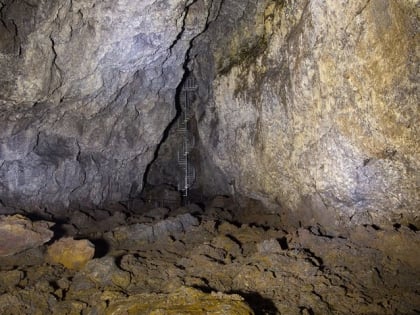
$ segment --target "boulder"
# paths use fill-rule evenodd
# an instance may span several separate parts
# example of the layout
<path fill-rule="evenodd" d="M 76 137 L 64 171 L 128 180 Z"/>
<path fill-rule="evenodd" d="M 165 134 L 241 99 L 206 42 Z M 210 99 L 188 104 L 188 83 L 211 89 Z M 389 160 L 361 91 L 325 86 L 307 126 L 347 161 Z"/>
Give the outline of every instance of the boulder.
<path fill-rule="evenodd" d="M 82 269 L 86 264 L 89 261 L 93 258 L 95 251 L 95 247 L 90 241 L 86 240 L 75 240 L 69 237 L 67 238 L 63 238 L 57 241 L 50 246 L 47 251 L 47 260 L 54 264 L 60 264 L 69 269 Z"/>
<path fill-rule="evenodd" d="M 87 278 L 91 280 L 96 284 L 100 286 L 115 286 L 123 288 L 127 287 L 130 283 L 130 275 L 129 273 L 118 268 L 113 257 L 109 256 L 104 257 L 99 259 L 94 259 L 88 262 L 83 270 L 83 272 Z"/>
<path fill-rule="evenodd" d="M 180 234 L 184 233 L 199 225 L 198 219 L 189 214 L 183 214 L 175 217 L 171 217 L 153 224 L 146 224 L 140 223 L 127 226 L 120 226 L 105 234 L 105 237 L 111 242 L 115 242 L 129 246 L 135 246 L 139 244 L 143 244 L 150 243 L 161 240 L 165 240 L 168 236 Z"/>
<path fill-rule="evenodd" d="M 220 293 L 214 293 L 208 294 L 192 288 L 182 287 L 175 292 L 168 294 L 144 294 L 134 295 L 127 298 L 117 298 L 109 301 L 109 306 L 106 311 L 106 315 L 117 315 L 131 313 L 129 314 L 148 315 L 192 314 L 235 315 L 252 315 L 254 313 L 241 296 L 235 294 L 231 295 Z"/>
<path fill-rule="evenodd" d="M 0 216 L 0 256 L 9 256 L 24 251 L 28 249 L 37 247 L 47 242 L 53 237 L 53 233 L 49 228 L 55 224 L 45 221 L 39 221 L 33 222 L 27 218 L 21 215 L 14 215 L 12 216 Z"/>

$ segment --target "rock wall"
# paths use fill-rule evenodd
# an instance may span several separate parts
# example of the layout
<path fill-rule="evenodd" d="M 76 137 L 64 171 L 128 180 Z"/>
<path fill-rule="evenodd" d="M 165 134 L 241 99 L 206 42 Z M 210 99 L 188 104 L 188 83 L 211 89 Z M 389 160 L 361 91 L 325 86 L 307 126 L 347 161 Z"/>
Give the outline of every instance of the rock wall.
<path fill-rule="evenodd" d="M 284 210 L 290 222 L 306 224 L 322 223 L 326 225 L 372 223 L 384 221 L 419 221 L 419 133 L 418 66 L 419 62 L 418 35 L 420 10 L 417 1 L 366 0 L 344 1 L 323 0 L 317 1 L 283 0 L 247 1 L 238 0 L 100 1 L 91 0 L 25 1 L 0 0 L 0 107 L 0 202 L 28 207 L 40 206 L 99 205 L 136 197 L 143 187 L 145 173 L 151 170 L 149 183 L 171 183 L 172 173 L 164 172 L 171 163 L 173 149 L 168 142 L 161 146 L 160 159 L 156 152 L 176 116 L 175 100 L 186 71 L 191 69 L 198 80 L 199 92 L 194 122 L 197 132 L 198 183 L 206 194 L 229 193 L 261 200 L 275 211 Z"/>
<path fill-rule="evenodd" d="M 18 205 L 26 207 L 67 206 L 71 204 L 96 205 L 127 199 L 137 195 L 142 189 L 144 173 L 166 128 L 175 115 L 174 100 L 177 88 L 181 81 L 191 40 L 203 31 L 209 17 L 208 3 L 183 0 L 157 1 L 146 0 L 142 1 L 98 1 L 94 0 L 24 1 L 2 0 L 0 4 L 0 108 L 0 199 L 3 204 Z"/>
<path fill-rule="evenodd" d="M 214 25 L 207 33 L 209 37 L 201 42 L 213 51 L 213 60 L 203 56 L 197 62 L 199 70 L 212 81 L 212 92 L 202 98 L 207 101 L 199 116 L 199 135 L 212 164 L 217 166 L 235 193 L 262 200 L 273 209 L 291 210 L 287 216 L 290 222 L 305 224 L 321 223 L 332 226 L 336 224 L 369 224 L 387 221 L 419 221 L 420 193 L 419 189 L 420 159 L 419 149 L 420 129 L 418 89 L 419 41 L 419 19 L 420 9 L 416 1 L 361 0 L 353 1 L 290 1 L 261 2 L 253 11 L 254 16 L 233 30 L 217 35 L 224 24 Z"/>

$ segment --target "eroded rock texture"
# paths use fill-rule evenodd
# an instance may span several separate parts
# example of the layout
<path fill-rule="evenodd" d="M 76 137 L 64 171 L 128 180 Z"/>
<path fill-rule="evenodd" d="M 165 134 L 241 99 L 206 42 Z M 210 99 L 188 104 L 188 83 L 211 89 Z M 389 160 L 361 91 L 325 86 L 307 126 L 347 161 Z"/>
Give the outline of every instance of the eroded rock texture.
<path fill-rule="evenodd" d="M 181 0 L 161 1 L 74 1 L 68 0 L 52 1 L 13 1 L 5 0 L 0 2 L 0 67 L 2 74 L 0 80 L 0 199 L 7 204 L 18 204 L 28 207 L 52 205 L 68 205 L 72 202 L 87 205 L 95 205 L 127 199 L 139 193 L 143 183 L 143 175 L 166 128 L 175 115 L 174 101 L 176 89 L 183 76 L 185 59 L 192 39 L 204 30 L 208 16 L 207 3 Z"/>
<path fill-rule="evenodd" d="M 244 1 L 240 0 L 100 1 L 22 1 L 0 0 L 0 67 L 2 71 L 0 95 L 0 199 L 5 205 L 17 204 L 27 208 L 77 204 L 94 206 L 136 197 L 142 189 L 145 175 L 150 170 L 148 183 L 176 185 L 175 149 L 170 142 L 163 143 L 157 160 L 155 153 L 160 142 L 178 137 L 169 127 L 176 116 L 176 101 L 184 74 L 190 70 L 199 81 L 194 121 L 196 140 L 197 185 L 207 194 L 219 193 L 241 195 L 261 200 L 274 209 L 293 210 L 286 218 L 292 223 L 334 225 L 338 224 L 379 223 L 385 220 L 418 224 L 419 184 L 418 46 L 419 8 L 417 1 L 407 0 L 306 1 L 284 0 Z"/>
<path fill-rule="evenodd" d="M 214 165 L 220 168 L 232 192 L 254 197 L 272 205 L 294 210 L 290 222 L 310 224 L 320 222 L 326 225 L 369 223 L 387 220 L 404 221 L 419 220 L 418 213 L 420 202 L 419 179 L 419 102 L 418 95 L 419 33 L 419 7 L 417 1 L 392 1 L 382 0 L 326 1 L 270 1 L 254 6 L 253 14 L 230 30 L 221 22 L 210 29 L 203 43 L 213 50 L 213 69 L 204 62 L 198 63 L 200 74 L 214 73 L 213 92 L 202 96 L 207 102 L 204 114 L 200 112 L 199 134 Z M 249 12 L 238 4 L 236 12 Z M 231 19 L 226 19 L 226 24 L 232 23 Z"/>
<path fill-rule="evenodd" d="M 45 221 L 32 222 L 26 218 L 20 215 L 16 215 L 12 216 L 0 216 L 0 236 L 2 243 L 0 246 L 0 256 L 8 256 L 25 251 L 31 248 L 35 248 L 49 241 L 53 236 L 53 232 L 49 229 L 53 224 L 53 223 Z"/>
<path fill-rule="evenodd" d="M 87 229 L 81 224 L 75 224 L 76 231 L 65 232 L 56 243 L 40 246 L 15 255 L 0 257 L 0 314 L 31 314 L 229 314 L 284 315 L 321 314 L 325 315 L 370 314 L 399 315 L 418 314 L 420 309 L 419 289 L 420 263 L 418 256 L 420 245 L 420 232 L 413 227 L 397 226 L 385 227 L 362 225 L 346 229 L 337 237 L 330 235 L 320 226 L 285 230 L 278 222 L 279 215 L 267 215 L 256 209 L 236 207 L 232 199 L 220 198 L 214 200 L 197 215 L 180 215 L 181 208 L 170 211 L 165 220 L 137 214 L 130 217 L 132 222 L 118 223 L 103 232 L 101 224 L 105 214 L 92 214 L 93 223 Z M 85 237 L 95 243 L 95 258 L 74 268 L 80 257 L 91 258 L 80 254 L 90 252 L 90 245 L 85 240 L 75 241 L 68 237 L 79 237 L 82 230 Z M 162 209 L 158 208 L 150 211 L 160 213 Z M 76 255 L 68 256 L 70 248 Z M 59 231 L 65 227 L 58 223 Z M 76 211 L 68 214 L 78 216 Z"/>

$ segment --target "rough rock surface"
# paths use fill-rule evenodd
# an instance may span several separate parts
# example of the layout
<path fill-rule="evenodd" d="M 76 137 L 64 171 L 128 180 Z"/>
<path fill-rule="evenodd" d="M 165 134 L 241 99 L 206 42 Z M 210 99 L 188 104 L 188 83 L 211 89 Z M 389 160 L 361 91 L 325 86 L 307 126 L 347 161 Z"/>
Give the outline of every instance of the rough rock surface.
<path fill-rule="evenodd" d="M 340 224 L 379 224 L 385 220 L 419 224 L 418 208 L 420 201 L 419 179 L 418 50 L 419 6 L 414 0 L 296 1 L 183 0 L 157 1 L 28 1 L 1 0 L 0 5 L 0 68 L 3 74 L 0 81 L 0 205 L 20 205 L 26 208 L 47 207 L 53 211 L 74 204 L 89 206 L 127 200 L 138 196 L 143 187 L 145 174 L 151 173 L 150 184 L 175 184 L 174 148 L 161 140 L 176 138 L 168 129 L 176 116 L 176 99 L 188 67 L 198 80 L 198 98 L 194 122 L 197 132 L 197 183 L 208 193 L 230 193 L 259 199 L 276 209 L 293 210 L 288 218 L 291 223 L 335 225 Z M 162 147 L 160 159 L 156 159 L 156 149 Z"/>
<path fill-rule="evenodd" d="M 163 220 L 151 225 L 149 224 L 139 223 L 131 225 L 117 227 L 110 232 L 105 234 L 106 238 L 113 242 L 128 244 L 133 247 L 141 245 L 145 243 L 152 243 L 159 239 L 179 234 L 188 232 L 200 223 L 199 221 L 191 215 L 187 213 Z"/>
<path fill-rule="evenodd" d="M 343 234 L 336 236 L 328 234 L 323 226 L 314 226 L 307 228 L 285 228 L 270 214 L 250 208 L 239 208 L 226 198 L 219 198 L 207 204 L 202 214 L 195 217 L 200 223 L 192 228 L 174 233 L 156 233 L 154 238 L 140 244 L 127 239 L 113 239 L 113 233 L 103 232 L 99 226 L 93 224 L 85 236 L 99 245 L 98 239 L 103 240 L 101 253 L 80 269 L 70 269 L 49 263 L 26 250 L 27 256 L 0 257 L 0 314 L 123 314 L 177 314 L 198 314 L 200 308 L 210 311 L 240 311 L 245 313 L 294 315 L 311 314 L 364 314 L 402 315 L 420 312 L 419 284 L 420 266 L 418 255 L 420 248 L 420 233 L 414 226 L 359 226 L 341 230 Z M 167 226 L 170 219 L 179 220 L 178 210 L 168 212 L 169 219 L 151 221 L 149 226 Z M 131 217 L 132 223 L 148 221 L 150 217 Z M 231 295 L 238 294 L 244 301 Z"/>
<path fill-rule="evenodd" d="M 33 222 L 25 217 L 20 215 L 15 215 L 11 216 L 0 216 L 0 256 L 9 256 L 29 249 L 38 247 L 47 242 L 53 237 L 53 232 L 49 228 L 54 225 L 52 222 L 42 221 Z"/>
<path fill-rule="evenodd" d="M 110 300 L 110 305 L 106 314 L 113 315 L 126 314 L 130 312 L 134 314 L 145 315 L 151 314 L 156 315 L 184 314 L 188 315 L 201 314 L 228 315 L 252 315 L 255 313 L 243 302 L 243 298 L 237 295 L 230 295 L 218 293 L 207 294 L 192 288 L 179 288 L 176 292 L 169 294 L 143 294 L 130 296 L 129 298 L 120 298 Z"/>
<path fill-rule="evenodd" d="M 204 30 L 208 16 L 207 3 L 182 0 L 158 1 L 94 1 L 73 1 L 69 0 L 49 1 L 21 1 L 5 0 L 0 2 L 0 109 L 0 199 L 3 203 L 28 207 L 77 204 L 95 205 L 128 199 L 139 194 L 143 184 L 143 176 L 166 127 L 175 115 L 174 101 L 177 88 L 184 74 L 184 65 L 191 40 Z"/>
<path fill-rule="evenodd" d="M 52 263 L 60 264 L 67 268 L 72 269 L 80 269 L 84 267 L 94 256 L 95 251 L 95 247 L 90 241 L 86 240 L 75 240 L 69 237 L 58 240 L 48 247 L 47 254 L 47 260 Z"/>
<path fill-rule="evenodd" d="M 348 1 L 323 0 L 319 1 L 268 1 L 255 6 L 254 15 L 242 20 L 233 29 L 228 27 L 231 19 L 212 25 L 200 43 L 195 46 L 197 54 L 196 73 L 204 81 L 213 81 L 210 93 L 202 92 L 204 107 L 197 114 L 200 119 L 198 127 L 203 148 L 216 166 L 222 170 L 225 183 L 231 183 L 230 192 L 265 200 L 265 204 L 292 210 L 294 214 L 288 218 L 295 223 L 310 224 L 317 222 L 332 226 L 338 224 L 370 224 L 390 220 L 419 223 L 420 123 L 418 90 L 419 38 L 419 1 L 364 0 Z M 213 58 L 202 54 L 205 43 L 213 53 Z M 248 12 L 238 4 L 236 9 L 246 17 Z"/>
<path fill-rule="evenodd" d="M 88 262 L 83 270 L 83 274 L 90 280 L 100 286 L 110 286 L 114 285 L 122 288 L 126 288 L 130 283 L 131 278 L 129 273 L 118 268 L 113 257 L 109 256 L 104 257 L 99 259 L 95 259 Z"/>

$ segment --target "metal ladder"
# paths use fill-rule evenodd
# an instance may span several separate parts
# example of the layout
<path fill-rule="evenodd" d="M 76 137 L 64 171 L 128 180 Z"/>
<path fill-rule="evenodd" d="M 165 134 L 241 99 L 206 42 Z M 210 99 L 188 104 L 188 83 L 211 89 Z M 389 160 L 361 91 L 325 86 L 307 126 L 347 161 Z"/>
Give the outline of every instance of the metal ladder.
<path fill-rule="evenodd" d="M 191 150 L 194 148 L 195 143 L 195 139 L 189 128 L 189 122 L 193 116 L 192 104 L 191 97 L 195 94 L 198 87 L 196 80 L 191 74 L 185 81 L 181 91 L 181 97 L 180 101 L 181 109 L 181 114 L 178 120 L 177 132 L 179 133 L 182 138 L 182 143 L 177 153 L 178 166 L 180 166 L 182 175 L 178 180 L 178 190 L 182 192 L 185 202 L 188 203 L 188 192 L 190 188 L 194 183 L 196 178 L 196 171 L 190 157 Z"/>

